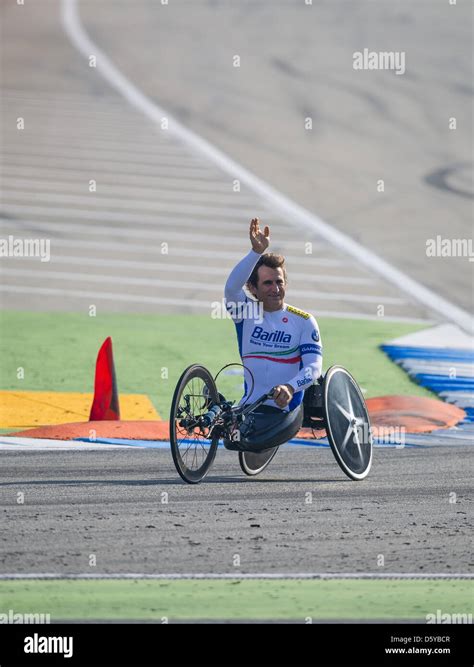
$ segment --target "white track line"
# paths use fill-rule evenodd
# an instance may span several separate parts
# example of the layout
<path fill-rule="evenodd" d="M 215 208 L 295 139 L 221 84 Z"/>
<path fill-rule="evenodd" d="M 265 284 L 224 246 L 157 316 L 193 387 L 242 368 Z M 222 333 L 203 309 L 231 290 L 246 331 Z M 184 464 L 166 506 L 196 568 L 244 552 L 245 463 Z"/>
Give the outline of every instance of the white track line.
<path fill-rule="evenodd" d="M 169 255 L 174 258 L 179 257 L 187 257 L 197 260 L 201 259 L 226 260 L 230 260 L 236 263 L 241 257 L 241 253 L 237 252 L 219 251 L 217 259 L 215 250 L 206 250 L 200 247 L 188 248 L 177 246 L 179 245 L 169 244 Z M 165 256 L 160 253 L 160 248 L 151 246 L 127 242 L 119 243 L 107 241 L 107 253 L 114 250 L 125 252 L 127 256 L 131 253 L 148 253 L 154 255 L 162 260 Z M 301 266 L 314 267 L 329 266 L 338 267 L 342 266 L 342 261 L 334 258 L 323 258 L 307 256 L 301 257 L 286 254 L 286 258 L 289 263 L 293 262 L 297 265 Z M 75 239 L 64 239 L 54 238 L 51 243 L 52 251 L 57 247 L 88 248 L 95 249 L 99 252 L 104 252 L 104 244 L 99 242 Z M 29 236 L 23 231 L 19 234 L 15 234 L 15 238 L 19 239 L 24 238 L 31 238 L 31 231 Z M 163 236 L 163 242 L 165 239 L 165 232 Z"/>
<path fill-rule="evenodd" d="M 108 259 L 66 255 L 51 256 L 50 265 L 59 264 L 102 267 L 111 267 L 123 269 L 138 269 L 142 271 L 167 272 L 189 273 L 219 276 L 226 279 L 229 273 L 227 268 L 221 267 L 168 263 L 162 263 L 116 259 Z M 373 283 L 371 279 L 349 275 L 343 276 L 335 276 L 327 274 L 299 273 L 291 271 L 292 284 L 301 281 L 307 283 L 357 284 L 369 285 Z M 37 262 L 37 257 L 22 258 L 22 262 L 26 261 Z M 2 262 L 4 266 L 9 267 L 8 261 L 4 258 Z M 18 260 L 10 257 L 9 261 L 16 264 Z"/>
<path fill-rule="evenodd" d="M 221 177 L 218 179 L 213 177 L 207 178 L 189 178 L 185 176 L 178 178 L 165 175 L 139 175 L 120 172 L 125 178 L 120 178 L 119 173 L 113 170 L 107 171 L 101 168 L 99 182 L 104 184 L 117 186 L 122 184 L 129 187 L 131 183 L 135 183 L 142 188 L 154 188 L 158 185 L 167 187 L 169 191 L 182 191 L 185 183 L 186 192 L 203 192 L 207 191 L 219 194 L 227 194 L 231 189 L 231 182 Z M 82 169 L 78 167 L 68 170 L 45 167 L 43 162 L 40 175 L 52 178 L 56 183 L 60 180 L 62 184 L 77 184 L 79 178 L 84 174 L 84 179 L 88 183 L 90 179 L 91 169 Z M 23 166 L 19 167 L 8 164 L 8 175 L 13 178 L 24 178 L 32 182 L 39 180 L 37 167 L 28 168 Z M 239 226 L 242 230 L 242 221 Z"/>
<path fill-rule="evenodd" d="M 158 158 L 164 156 L 175 161 L 181 158 L 198 163 L 202 162 L 194 155 L 188 155 L 185 147 L 175 142 L 161 142 L 154 145 L 152 140 L 155 135 L 158 140 L 161 136 L 155 133 L 141 144 L 137 141 L 121 141 L 117 144 L 117 137 L 113 138 L 108 142 L 101 139 L 91 140 L 89 133 L 80 141 L 76 135 L 72 141 L 70 137 L 67 143 L 68 148 L 74 149 L 74 153 L 96 153 L 101 155 L 111 153 L 110 157 L 114 158 L 116 153 L 137 156 L 151 156 Z M 50 138 L 42 139 L 34 142 L 34 149 L 43 154 L 55 153 L 57 149 L 64 152 L 65 141 L 58 140 L 56 133 Z M 24 148 L 31 150 L 32 146 L 30 137 L 25 142 Z M 14 153 L 19 145 L 17 141 L 8 146 Z"/>
<path fill-rule="evenodd" d="M 87 299 L 90 304 L 103 300 L 112 302 L 116 301 L 164 305 L 171 305 L 204 310 L 211 315 L 213 301 L 203 301 L 192 299 L 169 298 L 138 295 L 126 295 L 116 292 L 105 293 L 101 292 L 25 286 L 9 285 L 0 284 L 0 292 L 11 293 L 19 293 L 32 295 L 36 294 L 47 296 L 67 296 Z M 427 319 L 392 316 L 379 316 L 347 311 L 329 310 L 318 310 L 317 317 L 331 317 L 335 318 L 393 322 L 401 322 L 421 324 L 433 324 L 432 320 Z"/>
<path fill-rule="evenodd" d="M 12 285 L 13 286 L 0 284 L 0 292 L 35 294 L 40 294 L 46 296 L 68 296 L 89 299 L 91 304 L 96 300 L 104 300 L 165 305 L 173 305 L 204 309 L 211 313 L 211 307 L 212 301 L 203 301 L 192 299 L 185 299 L 147 296 L 141 295 L 127 295 L 116 292 L 103 292 L 49 288 Z"/>
<path fill-rule="evenodd" d="M 274 580 L 301 579 L 329 580 L 338 579 L 382 580 L 391 579 L 436 579 L 440 580 L 463 579 L 472 580 L 474 575 L 469 573 L 435 573 L 431 574 L 405 573 L 239 573 L 184 573 L 156 574 L 134 573 L 112 574 L 83 573 L 75 574 L 48 573 L 0 574 L 0 580 L 56 579 L 60 580 L 101 579 L 130 579 L 161 580 L 165 579 L 172 580 L 192 579 L 197 580 L 238 580 L 247 579 L 251 580 L 260 579 Z"/>
<path fill-rule="evenodd" d="M 79 282 L 117 285 L 138 286 L 190 290 L 196 290 L 212 292 L 217 296 L 221 296 L 222 288 L 215 283 L 207 283 L 200 281 L 192 281 L 166 280 L 154 278 L 127 277 L 110 274 L 93 274 L 86 272 L 71 272 L 53 271 L 46 269 L 15 269 L 0 267 L 0 274 L 5 277 L 11 276 L 41 278 L 55 280 Z M 290 289 L 291 297 L 296 297 L 335 302 L 340 301 L 351 303 L 368 303 L 398 305 L 405 303 L 403 299 L 386 296 L 317 291 L 316 296 L 314 290 Z M 192 273 L 191 267 L 188 273 Z"/>
<path fill-rule="evenodd" d="M 178 138 L 199 156 L 205 156 L 220 168 L 247 185 L 256 193 L 289 219 L 322 236 L 330 242 L 368 267 L 441 316 L 455 322 L 469 333 L 474 333 L 474 318 L 467 312 L 456 306 L 411 278 L 372 252 L 280 193 L 206 141 L 180 124 L 166 111 L 154 103 L 126 78 L 113 64 L 101 49 L 95 45 L 84 30 L 79 17 L 77 0 L 61 0 L 61 16 L 64 28 L 70 39 L 86 60 L 93 53 L 97 58 L 97 69 L 113 88 L 120 92 L 132 105 L 143 113 L 160 128 L 162 117 L 168 118 L 170 134 Z"/>
<path fill-rule="evenodd" d="M 59 100 L 67 102 L 68 101 L 75 105 L 81 102 L 90 108 L 90 98 L 87 93 L 71 91 L 65 92 L 55 90 L 51 91 L 45 90 L 35 90 L 34 93 L 24 88 L 15 89 L 9 87 L 4 96 L 6 100 L 13 99 L 21 101 L 30 101 L 34 104 L 43 104 L 50 109 L 50 104 Z M 118 108 L 122 101 L 113 94 L 109 97 L 101 98 L 97 100 L 97 104 L 115 104 Z"/>
<path fill-rule="evenodd" d="M 113 235 L 117 229 L 118 236 L 125 230 L 125 235 L 133 235 L 133 230 L 139 229 L 148 235 L 148 226 L 159 231 L 161 239 L 177 227 L 198 228 L 203 231 L 215 231 L 220 216 L 203 218 L 188 216 L 167 215 L 163 212 L 154 214 L 148 213 L 139 214 L 93 210 L 93 206 L 87 209 L 72 209 L 44 206 L 28 206 L 9 204 L 2 207 L 0 214 L 0 226 L 12 229 L 2 232 L 6 234 L 23 234 L 36 232 L 42 226 L 50 226 L 51 230 L 68 231 L 78 227 L 70 223 L 62 227 L 51 219 L 57 219 L 61 222 L 68 220 L 90 221 L 94 223 L 83 227 L 87 233 L 94 229 L 108 229 L 108 235 Z M 283 234 L 278 243 L 278 247 L 285 250 L 287 261 L 295 261 L 300 264 L 309 259 L 310 263 L 320 266 L 343 266 L 343 260 L 334 258 L 321 257 L 320 253 L 326 254 L 335 249 L 322 240 L 311 240 L 313 255 L 290 256 L 290 247 L 295 251 L 303 251 L 303 241 L 295 241 L 293 237 L 286 237 L 287 230 L 282 230 Z M 241 222 L 232 222 L 226 219 L 226 230 L 231 231 L 242 229 Z M 97 223 L 106 221 L 125 224 L 112 227 L 100 227 Z M 362 284 L 373 284 L 373 276 L 354 280 Z M 344 265 L 351 270 L 359 270 L 354 263 Z M 303 280 L 311 280 L 314 276 L 305 274 Z M 25 218 L 25 214 L 34 215 L 36 219 Z M 291 271 L 291 277 L 304 275 Z M 216 260 L 223 258 L 224 254 L 219 252 Z M 280 221 L 275 221 L 275 225 L 281 225 Z M 180 238 L 187 231 L 179 233 Z M 204 238 L 201 233 L 197 239 Z M 132 231 L 129 227 L 134 222 Z M 363 268 L 364 276 L 368 273 Z M 238 239 L 242 242 L 241 237 L 233 237 Z M 228 268 L 224 274 L 228 276 Z M 321 280 L 326 276 L 320 275 Z M 16 218 L 19 213 L 21 219 Z M 239 256 L 236 251 L 235 258 Z M 343 278 L 340 282 L 346 282 Z"/>
<path fill-rule="evenodd" d="M 221 216 L 235 215 L 237 209 L 242 217 L 253 215 L 253 210 L 246 205 L 241 206 L 237 200 L 227 207 L 220 205 L 214 206 L 210 205 L 206 206 L 192 203 L 188 204 L 178 201 L 170 201 L 135 199 L 97 197 L 92 193 L 88 193 L 83 196 L 60 195 L 52 193 L 17 191 L 3 191 L 1 199 L 5 202 L 28 199 L 33 202 L 42 202 L 52 204 L 56 203 L 71 205 L 86 203 L 94 208 L 114 209 L 141 211 L 141 210 L 186 213 L 190 215 L 197 214 Z"/>
<path fill-rule="evenodd" d="M 69 217 L 87 223 L 83 225 L 70 222 L 63 225 L 68 209 L 24 207 L 36 212 L 36 219 L 18 218 L 12 211 L 18 207 L 6 206 L 1 210 L 6 217 L 0 217 L 0 228 L 3 235 L 12 235 L 18 238 L 27 234 L 36 236 L 39 231 L 52 233 L 59 232 L 66 232 L 66 242 L 68 233 L 77 233 L 87 235 L 105 235 L 109 237 L 152 238 L 163 240 L 176 239 L 180 241 L 185 234 L 188 239 L 194 239 L 197 245 L 210 239 L 214 240 L 216 225 L 212 220 L 208 221 L 186 217 L 177 217 L 173 214 L 168 216 L 163 213 L 148 217 L 131 214 L 111 213 L 107 211 L 97 211 L 93 209 L 74 209 Z M 311 261 L 311 255 L 305 254 L 302 242 L 286 236 L 286 230 L 284 230 L 278 245 L 280 249 L 284 248 L 287 259 L 300 263 L 304 259 L 321 265 L 342 265 L 342 260 L 325 258 L 319 259 L 319 253 L 327 253 L 334 248 L 319 241 L 312 241 L 312 256 L 318 259 Z M 374 284 L 373 277 L 359 279 L 365 284 Z M 236 239 L 242 245 L 242 237 L 227 235 L 225 240 Z M 98 223 L 110 221 L 115 226 L 103 226 Z M 350 263 L 347 268 L 357 271 L 358 267 Z M 311 281 L 313 275 L 305 275 L 304 280 Z M 192 234 L 196 227 L 203 232 L 198 234 Z M 228 222 L 229 232 L 236 225 Z M 292 270 L 291 277 L 302 275 Z M 215 257 L 220 260 L 223 256 L 220 251 Z M 176 227 L 185 227 L 183 231 L 176 232 Z"/>
<path fill-rule="evenodd" d="M 183 237 L 183 231 L 174 231 L 172 225 L 170 229 L 162 229 L 158 227 L 154 230 L 138 227 L 118 227 L 102 226 L 98 224 L 79 224 L 69 223 L 63 224 L 54 222 L 34 221 L 21 220 L 22 233 L 24 233 L 23 225 L 27 223 L 32 225 L 32 229 L 36 232 L 40 231 L 49 234 L 83 234 L 87 236 L 105 236 L 115 238 L 123 237 L 143 241 L 148 239 L 159 241 L 169 240 L 182 241 Z M 201 242 L 211 247 L 217 237 L 215 229 L 208 228 L 210 233 L 205 233 L 200 224 L 197 230 L 195 225 L 196 233 L 189 229 L 184 232 L 186 239 L 197 245 Z M 241 243 L 241 236 L 233 236 L 226 233 L 225 238 L 227 243 Z M 282 240 L 282 243 L 295 245 L 294 242 Z M 5 224 L 5 220 L 0 220 L 0 226 Z M 299 243 L 302 251 L 304 247 Z"/>
<path fill-rule="evenodd" d="M 88 272 L 71 272 L 55 271 L 36 269 L 16 269 L 4 268 L 3 265 L 0 269 L 0 274 L 4 277 L 10 276 L 52 279 L 63 281 L 71 281 L 75 283 L 86 282 L 97 283 L 110 286 L 117 285 L 139 286 L 163 288 L 173 288 L 174 285 L 178 289 L 195 290 L 198 286 L 200 291 L 207 291 L 217 293 L 222 291 L 218 284 L 214 283 L 207 283 L 195 280 L 191 281 L 165 280 L 154 278 L 146 278 L 109 274 L 92 274 Z M 193 272 L 188 267 L 188 275 Z M 308 295 L 312 295 L 312 292 L 304 292 Z"/>
<path fill-rule="evenodd" d="M 155 229 L 140 226 L 139 220 L 131 229 L 129 225 L 112 227 L 93 223 L 80 224 L 21 219 L 21 221 L 0 219 L 0 228 L 6 227 L 12 230 L 2 232 L 15 235 L 16 230 L 22 235 L 27 233 L 27 226 L 31 228 L 28 233 L 36 233 L 40 231 L 47 235 L 67 235 L 104 236 L 118 240 L 122 238 L 141 241 L 149 239 L 159 241 L 181 241 L 184 234 L 187 240 L 192 242 L 196 249 L 201 244 L 212 246 L 215 240 L 215 227 L 212 223 L 196 225 L 194 221 L 188 221 L 188 229 L 175 231 L 172 216 L 166 225 L 157 224 Z M 292 238 L 282 235 L 278 245 L 285 248 L 287 259 L 292 257 L 291 253 L 301 253 L 301 258 L 297 254 L 293 255 L 293 261 L 300 263 L 302 258 L 307 259 L 302 242 L 296 241 Z M 312 244 L 313 253 L 317 256 L 318 252 L 327 252 L 327 246 L 315 240 Z M 225 238 L 228 244 L 241 244 L 242 240 L 241 236 L 226 234 Z M 97 212 L 97 216 L 101 217 L 101 213 Z M 192 230 L 199 228 L 196 233 Z"/>
<path fill-rule="evenodd" d="M 182 240 L 183 232 L 174 230 L 171 217 L 169 226 L 166 230 L 157 225 L 155 230 L 138 226 L 109 227 L 98 224 L 81 224 L 27 220 L 22 219 L 20 222 L 23 234 L 26 225 L 30 225 L 35 232 L 41 231 L 51 234 L 60 233 L 69 234 L 82 234 L 94 236 L 125 237 L 142 241 L 147 239 L 166 240 Z M 197 226 L 190 223 L 190 229 L 185 230 L 186 239 L 198 244 L 202 238 L 205 245 L 215 242 L 216 233 L 215 228 L 210 225 L 207 229 L 209 233 L 205 233 L 201 225 Z M 225 234 L 226 241 L 230 243 L 242 243 L 242 237 Z M 15 226 L 15 220 L 13 224 L 0 218 L 0 226 L 7 225 L 11 227 Z M 296 246 L 291 240 L 282 240 L 282 243 L 291 243 Z M 304 246 L 299 244 L 302 251 Z"/>
<path fill-rule="evenodd" d="M 48 132 L 48 128 L 44 128 L 41 138 L 35 141 L 35 146 L 48 147 L 71 145 L 89 146 L 93 149 L 101 146 L 99 142 L 103 142 L 103 147 L 117 145 L 117 141 L 122 139 L 124 133 L 109 127 L 108 131 L 103 127 L 96 127 L 88 124 L 87 129 L 80 127 L 75 128 L 74 143 L 69 143 L 72 141 L 70 131 L 61 131 L 55 128 L 53 132 Z M 152 143 L 154 147 L 151 151 L 156 156 L 158 148 L 173 148 L 175 153 L 187 151 L 185 147 L 174 140 L 165 137 L 153 127 L 151 131 L 147 123 L 148 131 L 139 132 L 137 127 L 133 132 L 133 142 L 124 138 L 122 146 L 129 147 L 132 151 L 141 152 L 142 147 L 149 152 Z M 11 136 L 5 138 L 5 143 L 14 151 L 16 147 L 24 145 L 31 147 L 31 138 L 18 133 L 13 140 Z"/>
<path fill-rule="evenodd" d="M 41 438 L 23 437 L 4 435 L 0 437 L 0 450 L 7 451 L 34 451 L 61 450 L 66 451 L 70 450 L 89 451 L 98 451 L 116 449 L 136 449 L 135 445 L 129 445 L 78 440 L 66 440 L 47 438 Z M 22 429 L 17 428 L 17 431 Z M 82 423 L 87 424 L 87 422 Z"/>
<path fill-rule="evenodd" d="M 39 157 L 43 159 L 48 157 L 52 154 L 60 158 L 68 158 L 71 154 L 85 157 L 93 161 L 100 159 L 104 159 L 109 161 L 116 160 L 119 162 L 132 163 L 137 162 L 151 167 L 160 165 L 184 167 L 190 166 L 194 168 L 207 167 L 203 164 L 203 160 L 195 156 L 189 156 L 184 152 L 178 155 L 176 151 L 165 153 L 161 153 L 161 146 L 157 146 L 156 150 L 152 153 L 144 154 L 137 151 L 132 152 L 118 151 L 93 150 L 88 148 L 82 149 L 75 148 L 70 152 L 63 147 L 63 152 L 59 148 L 53 152 L 50 150 L 40 150 L 35 144 L 32 146 L 27 146 L 22 149 L 17 144 L 13 147 L 7 147 L 4 151 L 4 156 L 18 155 Z"/>
<path fill-rule="evenodd" d="M 3 205 L 0 213 L 9 217 L 0 218 L 0 223 L 6 223 L 11 222 L 19 224 L 25 222 L 27 225 L 30 221 L 23 218 L 25 214 L 41 217 L 46 217 L 49 222 L 51 218 L 61 218 L 65 220 L 85 220 L 119 222 L 127 224 L 133 223 L 145 225 L 150 225 L 160 228 L 161 225 L 173 227 L 178 225 L 187 226 L 211 227 L 215 230 L 215 225 L 221 220 L 221 216 L 208 216 L 201 218 L 197 216 L 178 216 L 173 213 L 172 217 L 163 212 L 134 214 L 126 213 L 94 210 L 92 206 L 88 208 L 76 208 L 72 209 L 57 207 L 52 208 L 46 205 L 32 206 L 12 204 Z M 232 230 L 242 228 L 241 222 L 232 222 L 230 217 L 226 222 L 226 228 Z M 15 219 L 17 214 L 21 216 L 21 220 Z M 234 218 L 238 220 L 239 216 Z"/>
<path fill-rule="evenodd" d="M 62 451 L 94 451 L 111 450 L 134 449 L 138 448 L 135 446 L 105 444 L 100 443 L 95 445 L 82 442 L 78 442 L 76 446 L 72 446 L 61 443 L 56 445 L 50 444 L 30 445 L 12 444 L 2 443 L 0 439 L 0 451 L 17 452 L 23 452 Z"/>
<path fill-rule="evenodd" d="M 178 176 L 184 175 L 189 176 L 193 174 L 199 177 L 203 177 L 207 174 L 212 178 L 220 176 L 219 172 L 210 167 L 184 165 L 180 166 L 174 165 L 167 165 L 161 162 L 151 166 L 137 160 L 124 165 L 124 169 L 121 170 L 117 168 L 123 163 L 97 158 L 81 158 L 70 155 L 60 158 L 53 156 L 38 156 L 30 154 L 20 155 L 11 153 L 7 161 L 5 152 L 3 153 L 3 162 L 15 162 L 20 165 L 26 161 L 28 167 L 36 165 L 40 167 L 53 164 L 62 168 L 75 168 L 75 166 L 82 164 L 88 165 L 88 169 L 101 170 L 106 166 L 110 166 L 112 171 L 119 173 L 128 174 L 133 166 L 133 174 L 139 174 L 150 175 L 151 170 L 153 174 L 158 174 L 161 169 L 164 176 L 174 173 Z"/>
<path fill-rule="evenodd" d="M 119 153 L 123 151 L 129 154 L 150 155 L 157 157 L 164 155 L 176 158 L 180 156 L 193 161 L 199 161 L 198 157 L 189 153 L 184 145 L 153 128 L 152 131 L 142 135 L 141 141 L 133 132 L 133 139 L 125 138 L 118 145 L 117 140 L 120 134 L 115 132 L 104 139 L 102 131 L 95 136 L 88 130 L 75 133 L 73 138 L 68 132 L 61 135 L 56 132 L 48 134 L 42 134 L 33 144 L 34 148 L 41 152 L 45 151 L 49 152 L 58 149 L 63 152 L 67 141 L 67 146 L 81 152 L 90 151 L 101 153 L 103 149 L 112 153 Z M 31 138 L 20 133 L 20 137 L 6 138 L 5 146 L 14 153 L 17 148 L 28 150 L 32 148 Z M 156 142 L 152 141 L 156 136 Z"/>
<path fill-rule="evenodd" d="M 141 133 L 143 129 L 138 123 L 136 117 L 132 112 L 126 113 L 123 108 L 116 110 L 96 108 L 92 111 L 79 112 L 74 109 L 67 110 L 62 108 L 60 112 L 51 111 L 46 108 L 37 110 L 32 109 L 29 111 L 30 115 L 30 128 L 34 127 L 36 122 L 42 129 L 57 118 L 62 120 L 67 119 L 69 125 L 79 124 L 84 125 L 86 122 L 95 128 L 110 128 L 111 124 L 118 130 L 121 129 L 125 131 L 136 130 Z M 15 109 L 21 108 L 22 105 L 16 104 Z M 52 105 L 57 105 L 58 101 L 52 101 Z M 23 105 L 23 110 L 26 106 L 27 105 Z"/>
<path fill-rule="evenodd" d="M 181 183 L 180 187 L 163 189 L 162 184 L 160 189 L 156 184 L 137 186 L 126 184 L 107 182 L 100 176 L 97 180 L 97 189 L 96 196 L 125 196 L 132 198 L 145 197 L 149 198 L 151 194 L 154 199 L 164 199 L 181 201 L 185 199 L 193 201 L 200 200 L 208 201 L 210 196 L 209 190 L 190 190 Z M 31 192 L 36 191 L 57 193 L 80 194 L 88 193 L 89 183 L 89 177 L 72 181 L 56 180 L 51 181 L 43 180 L 37 177 L 33 179 L 21 179 L 4 175 L 2 179 L 5 190 L 14 191 L 18 190 Z M 254 205 L 254 197 L 250 197 L 240 193 L 233 193 L 228 183 L 226 191 L 218 191 L 210 189 L 213 201 L 233 204 L 237 202 L 241 205 Z M 241 231 L 244 225 L 240 224 Z M 176 179 L 174 183 L 180 183 Z"/>

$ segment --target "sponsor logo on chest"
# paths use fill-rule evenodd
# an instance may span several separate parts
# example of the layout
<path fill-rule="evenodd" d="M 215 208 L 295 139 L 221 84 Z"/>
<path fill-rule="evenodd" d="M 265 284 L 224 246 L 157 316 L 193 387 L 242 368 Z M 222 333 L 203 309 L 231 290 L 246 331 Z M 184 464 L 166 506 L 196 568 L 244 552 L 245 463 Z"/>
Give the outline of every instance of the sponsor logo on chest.
<path fill-rule="evenodd" d="M 289 343 L 291 340 L 291 335 L 282 330 L 278 330 L 271 332 L 265 331 L 261 326 L 255 326 L 251 336 L 252 339 L 257 339 L 263 341 L 279 343 Z"/>

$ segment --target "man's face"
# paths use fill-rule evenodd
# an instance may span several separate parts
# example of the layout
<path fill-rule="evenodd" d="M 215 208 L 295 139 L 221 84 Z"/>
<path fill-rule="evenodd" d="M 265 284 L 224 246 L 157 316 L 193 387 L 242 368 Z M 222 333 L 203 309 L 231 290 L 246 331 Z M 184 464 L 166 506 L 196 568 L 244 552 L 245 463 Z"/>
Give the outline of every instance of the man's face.
<path fill-rule="evenodd" d="M 264 265 L 259 267 L 258 272 L 258 284 L 257 288 L 251 286 L 251 292 L 259 301 L 263 302 L 263 307 L 265 311 L 276 311 L 283 308 L 285 293 L 285 285 L 283 269 L 281 267 L 273 269 Z"/>

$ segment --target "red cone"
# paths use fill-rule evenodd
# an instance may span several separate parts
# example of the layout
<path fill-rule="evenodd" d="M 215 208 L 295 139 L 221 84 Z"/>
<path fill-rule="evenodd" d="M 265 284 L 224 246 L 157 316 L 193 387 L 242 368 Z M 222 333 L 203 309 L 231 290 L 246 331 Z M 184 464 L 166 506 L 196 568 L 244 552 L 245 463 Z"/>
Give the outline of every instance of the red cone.
<path fill-rule="evenodd" d="M 112 345 L 112 341 L 109 336 L 102 345 L 97 356 L 95 378 L 94 397 L 90 414 L 89 421 L 104 420 L 120 420 L 120 415 L 119 404 L 115 371 L 113 358 Z"/>

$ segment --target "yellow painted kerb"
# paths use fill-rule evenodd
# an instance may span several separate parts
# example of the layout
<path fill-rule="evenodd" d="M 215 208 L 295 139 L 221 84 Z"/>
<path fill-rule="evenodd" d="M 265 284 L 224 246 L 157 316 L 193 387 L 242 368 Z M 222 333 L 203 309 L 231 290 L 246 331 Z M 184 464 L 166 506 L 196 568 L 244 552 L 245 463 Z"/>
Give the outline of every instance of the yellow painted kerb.
<path fill-rule="evenodd" d="M 0 391 L 0 428 L 16 430 L 74 422 L 88 421 L 93 398 L 93 394 L 87 393 L 28 391 Z M 160 417 L 147 395 L 135 394 L 119 394 L 120 415 L 122 420 L 159 420 Z"/>

